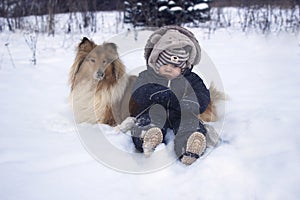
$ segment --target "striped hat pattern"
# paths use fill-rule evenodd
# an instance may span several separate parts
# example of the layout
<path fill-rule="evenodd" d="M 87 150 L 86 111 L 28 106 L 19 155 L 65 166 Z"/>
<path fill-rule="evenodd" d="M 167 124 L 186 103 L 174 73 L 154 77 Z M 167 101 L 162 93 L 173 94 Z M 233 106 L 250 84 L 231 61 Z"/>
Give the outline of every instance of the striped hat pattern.
<path fill-rule="evenodd" d="M 185 28 L 177 26 L 164 26 L 153 32 L 149 38 L 146 44 L 144 51 L 144 56 L 149 67 L 153 68 L 156 73 L 159 73 L 159 69 L 157 65 L 157 61 L 160 53 L 164 50 L 169 49 L 177 49 L 179 48 L 184 50 L 189 53 L 189 57 L 187 61 L 184 69 L 182 69 L 183 73 L 187 69 L 192 69 L 192 66 L 199 64 L 201 57 L 201 49 L 199 44 L 193 33 Z"/>
<path fill-rule="evenodd" d="M 178 48 L 180 49 L 173 49 L 171 50 L 167 49 L 161 52 L 158 57 L 156 63 L 156 65 L 157 71 L 159 67 L 163 65 L 172 64 L 183 69 L 187 66 L 187 61 L 189 58 L 189 53 L 184 50 L 183 48 Z"/>

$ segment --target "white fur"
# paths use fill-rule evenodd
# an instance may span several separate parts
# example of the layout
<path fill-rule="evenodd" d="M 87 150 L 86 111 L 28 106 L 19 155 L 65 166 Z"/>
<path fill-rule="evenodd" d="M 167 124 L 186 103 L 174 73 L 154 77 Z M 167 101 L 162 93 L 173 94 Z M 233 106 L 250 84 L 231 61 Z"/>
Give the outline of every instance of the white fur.
<path fill-rule="evenodd" d="M 118 83 L 109 90 L 101 90 L 96 93 L 97 84 L 98 82 L 94 80 L 85 81 L 85 80 L 76 85 L 70 96 L 70 98 L 74 113 L 76 122 L 79 123 L 85 122 L 92 123 L 101 123 L 103 119 L 103 116 L 106 110 L 106 105 L 110 105 L 114 106 L 115 103 L 121 100 L 125 91 L 129 79 L 128 75 L 124 75 L 118 82 Z"/>

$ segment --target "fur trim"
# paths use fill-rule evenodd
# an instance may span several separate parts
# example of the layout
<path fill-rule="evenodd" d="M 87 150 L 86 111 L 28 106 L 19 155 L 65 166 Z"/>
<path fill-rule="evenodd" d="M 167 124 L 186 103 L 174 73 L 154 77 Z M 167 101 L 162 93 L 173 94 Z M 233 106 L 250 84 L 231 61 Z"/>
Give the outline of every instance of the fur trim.
<path fill-rule="evenodd" d="M 191 46 L 195 48 L 194 52 L 196 52 L 196 54 L 193 59 L 193 61 L 191 58 L 190 63 L 192 65 L 196 65 L 200 62 L 201 56 L 201 49 L 199 44 L 193 33 L 186 29 L 182 27 L 178 26 L 172 26 L 165 26 L 153 32 L 153 33 L 149 38 L 146 44 L 144 51 L 144 56 L 147 62 L 153 50 L 155 45 L 162 39 L 163 35 L 165 35 L 167 31 L 174 30 L 175 30 L 183 35 L 185 35 L 191 41 L 193 45 Z M 161 50 L 161 51 L 165 49 L 165 47 Z M 158 55 L 159 53 L 154 53 Z M 153 58 L 154 60 L 156 59 L 154 58 Z"/>
<path fill-rule="evenodd" d="M 194 44 L 186 35 L 180 33 L 179 31 L 175 30 L 168 30 L 153 47 L 153 49 L 147 61 L 148 65 L 153 68 L 155 69 L 157 60 L 160 54 L 165 50 L 171 50 L 179 48 L 190 47 L 191 51 L 189 53 L 189 58 L 187 61 L 187 67 L 190 67 L 191 65 L 194 61 L 197 54 L 195 45 Z"/>

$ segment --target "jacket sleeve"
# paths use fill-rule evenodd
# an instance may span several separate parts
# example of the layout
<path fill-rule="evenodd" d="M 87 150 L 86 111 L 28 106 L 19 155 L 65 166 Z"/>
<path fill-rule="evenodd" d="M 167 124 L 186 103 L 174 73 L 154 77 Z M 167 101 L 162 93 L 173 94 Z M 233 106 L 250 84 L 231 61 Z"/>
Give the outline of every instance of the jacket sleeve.
<path fill-rule="evenodd" d="M 181 101 L 182 110 L 183 109 L 188 109 L 193 111 L 197 108 L 199 113 L 196 114 L 202 113 L 205 111 L 210 101 L 210 93 L 203 82 L 203 80 L 196 74 L 192 72 L 186 77 L 188 81 L 188 84 L 185 89 L 185 92 Z"/>

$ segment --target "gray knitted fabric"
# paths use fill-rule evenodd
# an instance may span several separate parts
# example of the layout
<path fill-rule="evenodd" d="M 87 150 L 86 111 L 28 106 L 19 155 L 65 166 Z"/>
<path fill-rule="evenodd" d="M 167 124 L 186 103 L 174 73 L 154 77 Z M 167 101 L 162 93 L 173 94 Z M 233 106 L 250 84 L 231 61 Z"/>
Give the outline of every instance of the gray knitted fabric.
<path fill-rule="evenodd" d="M 165 50 L 160 53 L 157 59 L 156 63 L 156 67 L 158 68 L 163 65 L 172 64 L 176 66 L 177 67 L 184 68 L 186 67 L 186 63 L 189 58 L 189 53 L 185 51 L 185 50 L 181 48 L 182 49 Z"/>
<path fill-rule="evenodd" d="M 201 56 L 201 49 L 199 44 L 193 33 L 186 29 L 182 27 L 176 26 L 165 26 L 153 32 L 153 33 L 149 38 L 145 47 L 144 52 L 144 56 L 149 66 L 155 69 L 156 67 L 156 62 L 160 53 L 165 49 L 169 49 L 184 48 L 188 52 L 190 56 L 187 62 L 187 66 L 189 69 L 192 65 L 196 65 L 200 62 Z"/>

